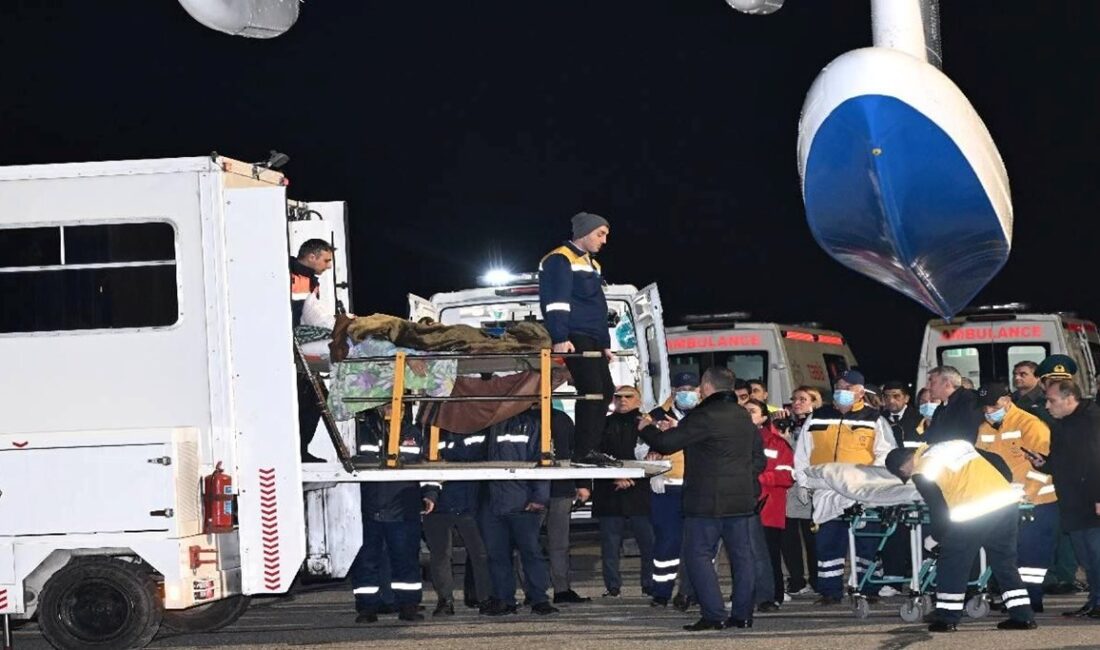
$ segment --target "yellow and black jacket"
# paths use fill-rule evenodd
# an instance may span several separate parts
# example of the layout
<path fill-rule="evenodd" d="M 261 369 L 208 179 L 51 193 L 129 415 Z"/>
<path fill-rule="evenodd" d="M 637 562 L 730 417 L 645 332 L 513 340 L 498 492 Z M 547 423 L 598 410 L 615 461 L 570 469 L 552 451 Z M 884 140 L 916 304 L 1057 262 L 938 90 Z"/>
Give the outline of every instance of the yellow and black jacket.
<path fill-rule="evenodd" d="M 569 241 L 543 256 L 539 266 L 539 296 L 545 325 L 554 344 L 569 340 L 570 334 L 578 334 L 593 338 L 603 348 L 610 348 L 610 338 L 608 326 L 608 308 L 603 289 L 603 280 L 601 266 L 590 254 L 577 248 Z"/>
<path fill-rule="evenodd" d="M 812 466 L 835 462 L 870 465 L 881 462 L 887 453 L 894 448 L 893 436 L 886 421 L 882 419 L 879 410 L 867 406 L 860 400 L 848 413 L 842 413 L 831 405 L 816 409 L 807 420 L 799 437 L 796 453 L 796 468 L 803 469 Z"/>
<path fill-rule="evenodd" d="M 1022 408 L 1010 404 L 1003 421 L 996 428 L 987 421 L 979 427 L 976 448 L 997 454 L 1006 462 L 1012 473 L 1012 483 L 1023 490 L 1029 502 L 1036 505 L 1053 503 L 1057 501 L 1054 484 L 1050 474 L 1034 470 L 1022 450 L 1027 449 L 1045 456 L 1049 455 L 1051 436 L 1049 428 L 1039 418 Z"/>
<path fill-rule="evenodd" d="M 1016 507 L 1024 494 L 1010 484 L 1012 474 L 1007 464 L 998 455 L 976 449 L 971 443 L 961 440 L 951 440 L 929 446 L 925 445 L 917 449 L 914 455 L 914 484 L 929 507 L 934 538 L 941 539 L 950 523 L 961 523 L 971 521 L 1007 507 Z"/>

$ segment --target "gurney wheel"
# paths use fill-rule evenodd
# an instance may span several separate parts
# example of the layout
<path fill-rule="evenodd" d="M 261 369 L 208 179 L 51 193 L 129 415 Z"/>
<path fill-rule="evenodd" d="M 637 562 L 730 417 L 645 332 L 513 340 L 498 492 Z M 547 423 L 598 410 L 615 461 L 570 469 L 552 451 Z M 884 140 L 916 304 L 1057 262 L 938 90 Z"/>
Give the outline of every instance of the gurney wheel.
<path fill-rule="evenodd" d="M 919 622 L 923 619 L 924 613 L 921 601 L 915 598 L 907 600 L 901 607 L 899 613 L 902 620 L 909 623 L 915 623 Z"/>
<path fill-rule="evenodd" d="M 935 604 L 931 595 L 927 594 L 920 595 L 920 605 L 923 615 L 927 616 L 933 612 L 935 608 Z"/>
<path fill-rule="evenodd" d="M 988 600 L 982 595 L 976 595 L 967 600 L 965 607 L 966 614 L 971 618 L 978 619 L 985 617 L 990 613 L 990 605 Z"/>
<path fill-rule="evenodd" d="M 868 618 L 871 612 L 870 605 L 866 598 L 856 597 L 853 606 L 853 612 L 856 618 L 861 619 Z"/>

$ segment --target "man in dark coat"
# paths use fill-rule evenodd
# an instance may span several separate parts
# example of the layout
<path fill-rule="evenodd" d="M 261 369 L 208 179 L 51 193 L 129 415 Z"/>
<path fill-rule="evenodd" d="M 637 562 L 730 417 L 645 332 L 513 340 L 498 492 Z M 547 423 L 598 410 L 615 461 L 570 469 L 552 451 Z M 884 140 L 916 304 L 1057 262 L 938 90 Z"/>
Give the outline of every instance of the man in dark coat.
<path fill-rule="evenodd" d="M 1047 383 L 1047 407 L 1056 422 L 1052 428 L 1050 454 L 1046 458 L 1029 450 L 1024 450 L 1035 468 L 1052 475 L 1058 499 L 1062 527 L 1069 534 L 1077 560 L 1085 569 L 1090 592 L 1088 601 L 1078 610 L 1066 612 L 1065 616 L 1100 619 L 1100 408 L 1092 400 L 1082 399 L 1081 389 L 1071 380 L 1060 380 Z"/>
<path fill-rule="evenodd" d="M 649 595 L 652 590 L 654 531 L 649 517 L 651 494 L 649 481 L 644 479 L 595 480 L 593 492 L 593 516 L 598 520 L 601 542 L 602 572 L 606 590 L 604 597 L 617 597 L 621 595 L 620 553 L 625 527 L 628 523 L 638 544 L 641 556 L 641 586 L 643 594 Z M 639 437 L 638 428 L 641 400 L 639 392 L 632 386 L 621 386 L 614 393 L 615 412 L 607 418 L 599 450 L 618 460 L 635 460 Z"/>
<path fill-rule="evenodd" d="M 658 426 L 650 424 L 640 431 L 641 438 L 655 451 L 666 455 L 683 449 L 685 456 L 684 492 L 685 536 L 685 554 L 688 560 L 687 568 L 701 606 L 702 619 L 684 628 L 689 631 L 715 630 L 730 627 L 751 627 L 754 598 L 754 556 L 751 543 L 752 525 L 760 489 L 758 477 L 767 464 L 761 437 L 733 391 L 735 379 L 733 372 L 723 367 L 712 367 L 703 374 L 700 390 L 703 401 L 678 423 L 663 422 Z M 731 617 L 726 621 L 726 611 L 713 564 L 719 538 L 723 541 L 730 562 L 733 579 L 733 599 Z"/>
<path fill-rule="evenodd" d="M 923 442 L 930 445 L 940 442 L 958 439 L 973 444 L 977 438 L 977 432 L 984 420 L 984 412 L 978 401 L 976 391 L 962 387 L 962 376 L 956 368 L 949 366 L 940 366 L 928 371 L 928 386 L 932 399 L 941 401 L 924 433 Z"/>

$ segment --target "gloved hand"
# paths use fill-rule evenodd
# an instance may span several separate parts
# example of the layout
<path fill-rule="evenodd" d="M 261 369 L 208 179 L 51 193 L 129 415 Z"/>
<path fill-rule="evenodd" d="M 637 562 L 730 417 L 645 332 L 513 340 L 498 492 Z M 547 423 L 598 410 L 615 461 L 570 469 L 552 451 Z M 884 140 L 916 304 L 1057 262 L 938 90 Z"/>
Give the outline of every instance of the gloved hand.
<path fill-rule="evenodd" d="M 651 484 L 651 491 L 655 494 L 665 494 L 665 483 L 666 479 L 663 474 L 655 476 L 650 480 Z"/>

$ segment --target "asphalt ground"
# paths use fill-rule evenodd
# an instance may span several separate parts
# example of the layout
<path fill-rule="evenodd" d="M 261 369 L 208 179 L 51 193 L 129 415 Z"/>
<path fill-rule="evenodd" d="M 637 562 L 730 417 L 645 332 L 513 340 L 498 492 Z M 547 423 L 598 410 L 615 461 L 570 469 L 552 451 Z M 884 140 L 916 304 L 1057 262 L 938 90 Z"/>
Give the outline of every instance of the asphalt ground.
<path fill-rule="evenodd" d="M 594 598 L 590 604 L 563 606 L 560 614 L 540 617 L 521 607 L 520 614 L 496 618 L 484 617 L 459 604 L 455 617 L 432 618 L 435 595 L 425 584 L 425 621 L 416 623 L 399 622 L 395 615 L 384 616 L 374 625 L 357 625 L 350 588 L 341 582 L 299 586 L 287 596 L 254 599 L 252 608 L 234 625 L 216 633 L 175 635 L 163 632 L 149 647 L 171 649 L 219 647 L 255 650 L 261 648 L 472 648 L 598 648 L 606 650 L 642 647 L 683 648 L 737 647 L 776 650 L 817 648 L 901 650 L 923 648 L 955 648 L 1003 650 L 1047 648 L 1100 648 L 1100 621 L 1065 619 L 1058 613 L 1084 603 L 1084 594 L 1047 597 L 1046 612 L 1038 616 L 1039 629 L 1025 632 L 999 632 L 994 626 L 1004 616 L 995 612 L 982 619 L 965 619 L 955 634 L 931 635 L 923 625 L 903 623 L 897 612 L 905 598 L 883 599 L 866 619 L 856 619 L 847 605 L 824 608 L 813 606 L 813 597 L 797 597 L 773 614 L 758 614 L 753 629 L 687 633 L 680 626 L 697 621 L 698 609 L 685 613 L 669 608 L 653 608 L 639 590 L 639 558 L 623 558 L 625 585 L 622 598 L 602 598 L 598 544 L 587 538 L 574 548 L 574 590 Z M 16 632 L 16 650 L 50 648 L 32 624 Z M 722 565 L 723 592 L 729 594 L 729 574 Z"/>

